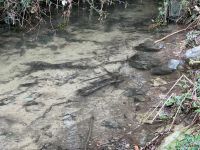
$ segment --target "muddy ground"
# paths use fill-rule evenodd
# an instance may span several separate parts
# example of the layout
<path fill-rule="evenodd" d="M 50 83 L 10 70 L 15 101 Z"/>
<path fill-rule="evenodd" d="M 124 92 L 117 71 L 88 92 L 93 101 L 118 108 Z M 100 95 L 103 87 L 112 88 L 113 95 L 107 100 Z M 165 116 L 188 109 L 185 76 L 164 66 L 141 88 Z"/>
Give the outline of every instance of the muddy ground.
<path fill-rule="evenodd" d="M 143 125 L 139 126 L 144 114 L 160 100 L 163 94 L 167 91 L 168 87 L 157 86 L 153 86 L 153 80 L 159 76 L 152 76 L 148 70 L 139 70 L 130 66 L 128 60 L 138 52 L 134 48 L 147 39 L 154 39 L 174 30 L 176 26 L 170 26 L 160 31 L 149 31 L 148 26 L 152 17 L 156 14 L 157 6 L 150 1 L 132 3 L 127 9 L 119 8 L 115 9 L 108 19 L 103 23 L 90 23 L 87 17 L 79 15 L 67 28 L 61 31 L 53 31 L 50 29 L 42 27 L 33 34 L 27 33 L 17 33 L 1 30 L 0 41 L 0 132 L 0 150 L 59 150 L 98 149 L 130 149 L 134 144 L 142 146 L 147 142 L 151 140 L 155 132 L 159 127 L 163 126 L 162 121 L 152 125 Z M 171 40 L 171 45 L 165 41 L 163 49 L 159 52 L 147 52 L 149 56 L 153 56 L 163 62 L 170 58 L 176 58 L 182 48 L 172 41 L 177 40 L 175 36 Z M 179 73 L 174 73 L 171 75 L 159 77 L 166 81 L 175 80 Z M 118 145 L 112 144 L 119 140 Z"/>

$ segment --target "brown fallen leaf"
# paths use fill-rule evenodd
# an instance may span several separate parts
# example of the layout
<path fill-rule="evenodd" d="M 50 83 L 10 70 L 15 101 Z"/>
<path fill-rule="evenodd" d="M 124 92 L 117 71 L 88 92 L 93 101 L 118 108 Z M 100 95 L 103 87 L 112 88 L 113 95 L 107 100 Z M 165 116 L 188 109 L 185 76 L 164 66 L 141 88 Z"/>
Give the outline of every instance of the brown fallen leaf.
<path fill-rule="evenodd" d="M 139 149 L 138 145 L 134 145 L 134 150 L 139 150 Z"/>

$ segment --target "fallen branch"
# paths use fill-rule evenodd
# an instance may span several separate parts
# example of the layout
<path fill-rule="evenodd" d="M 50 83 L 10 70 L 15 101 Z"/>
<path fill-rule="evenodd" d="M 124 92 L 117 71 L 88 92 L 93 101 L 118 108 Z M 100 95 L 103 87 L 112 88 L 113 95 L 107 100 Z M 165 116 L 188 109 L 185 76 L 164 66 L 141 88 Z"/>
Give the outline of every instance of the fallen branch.
<path fill-rule="evenodd" d="M 172 33 L 167 35 L 167 36 L 164 37 L 160 39 L 155 41 L 154 43 L 157 43 L 162 41 L 176 34 L 189 30 L 191 27 L 196 27 L 198 25 L 194 25 L 194 26 L 193 25 L 196 21 L 197 19 L 198 21 L 198 17 L 196 20 L 191 23 L 185 28 Z"/>
<path fill-rule="evenodd" d="M 98 80 L 91 83 L 92 84 L 88 86 L 78 90 L 78 94 L 82 96 L 87 96 L 106 86 L 113 84 L 122 82 L 124 80 L 120 79 L 104 78 L 105 79 Z"/>
<path fill-rule="evenodd" d="M 155 41 L 154 43 L 157 43 L 162 41 L 174 35 L 187 30 L 190 28 L 188 27 L 185 28 L 180 30 L 179 30 L 168 35 L 160 39 Z"/>

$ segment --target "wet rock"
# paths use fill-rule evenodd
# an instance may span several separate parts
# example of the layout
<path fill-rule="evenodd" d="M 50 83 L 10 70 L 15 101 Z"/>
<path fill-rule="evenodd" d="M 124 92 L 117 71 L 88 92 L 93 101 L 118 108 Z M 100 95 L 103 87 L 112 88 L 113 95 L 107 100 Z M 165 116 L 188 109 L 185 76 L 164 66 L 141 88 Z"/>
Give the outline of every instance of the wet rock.
<path fill-rule="evenodd" d="M 146 93 L 140 89 L 134 88 L 128 88 L 124 94 L 124 95 L 128 97 L 132 97 L 138 95 L 143 95 Z"/>
<path fill-rule="evenodd" d="M 122 129 L 122 128 L 119 124 L 118 122 L 114 121 L 108 121 L 104 120 L 101 124 L 103 126 L 110 129 Z"/>
<path fill-rule="evenodd" d="M 200 46 L 198 46 L 193 48 L 192 48 L 186 51 L 186 53 L 184 55 L 185 58 L 188 59 L 195 59 L 196 60 L 200 58 Z"/>
<path fill-rule="evenodd" d="M 161 43 L 155 44 L 154 41 L 147 39 L 149 40 L 147 40 L 143 43 L 142 43 L 135 47 L 135 49 L 139 51 L 150 52 L 157 52 L 161 50 L 163 47 L 164 49 L 164 44 L 159 44 Z"/>
<path fill-rule="evenodd" d="M 152 56 L 153 55 L 145 52 L 140 52 L 142 53 L 137 53 L 129 59 L 129 64 L 130 66 L 135 68 L 138 69 L 144 70 L 148 70 L 152 68 L 156 67 L 161 63 L 160 60 Z"/>
<path fill-rule="evenodd" d="M 172 59 L 170 60 L 166 63 L 158 67 L 156 67 L 151 69 L 151 73 L 154 75 L 165 75 L 170 74 L 176 70 L 177 70 L 179 66 L 183 64 L 183 61 L 179 60 Z"/>
<path fill-rule="evenodd" d="M 143 96 L 143 95 L 139 95 L 134 97 L 134 102 L 145 102 L 146 101 L 146 97 Z"/>
<path fill-rule="evenodd" d="M 171 74 L 174 70 L 170 68 L 166 65 L 162 65 L 164 66 L 153 68 L 151 71 L 151 73 L 154 75 L 164 75 Z"/>

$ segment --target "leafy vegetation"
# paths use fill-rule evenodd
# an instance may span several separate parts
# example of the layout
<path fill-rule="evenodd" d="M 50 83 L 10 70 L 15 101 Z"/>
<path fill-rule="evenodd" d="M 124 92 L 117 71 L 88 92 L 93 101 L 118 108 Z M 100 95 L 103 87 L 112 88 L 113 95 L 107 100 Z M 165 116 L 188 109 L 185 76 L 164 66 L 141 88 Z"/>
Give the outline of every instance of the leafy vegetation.
<path fill-rule="evenodd" d="M 57 11 L 61 12 L 61 15 L 64 19 L 69 18 L 73 6 L 78 6 L 85 5 L 88 9 L 96 11 L 100 16 L 102 18 L 104 17 L 106 13 L 104 9 L 105 4 L 106 5 L 113 5 L 116 3 L 126 3 L 122 0 L 111 0 L 113 1 L 107 0 L 0 0 L 0 18 L 1 22 L 4 22 L 9 25 L 18 25 L 22 27 L 24 27 L 24 25 L 31 25 L 34 23 L 36 24 L 41 22 L 44 21 L 44 17 L 49 18 L 50 21 L 52 17 L 51 14 L 54 9 L 57 9 Z"/>
<path fill-rule="evenodd" d="M 199 150 L 200 148 L 200 134 L 186 134 L 180 139 L 175 141 L 175 144 L 173 145 L 168 146 L 167 150 L 168 149 L 169 150 L 173 149 L 180 150 Z"/>
<path fill-rule="evenodd" d="M 158 23 L 161 25 L 165 25 L 168 22 L 172 20 L 178 23 L 182 23 L 187 24 L 195 20 L 199 15 L 199 13 L 197 9 L 199 7 L 194 7 L 200 5 L 200 1 L 198 0 L 180 0 L 180 3 L 178 0 L 178 4 L 174 5 L 173 0 L 162 0 L 159 8 L 158 9 L 159 13 L 157 18 L 156 21 Z M 176 16 L 173 16 L 174 13 L 179 15 Z"/>

